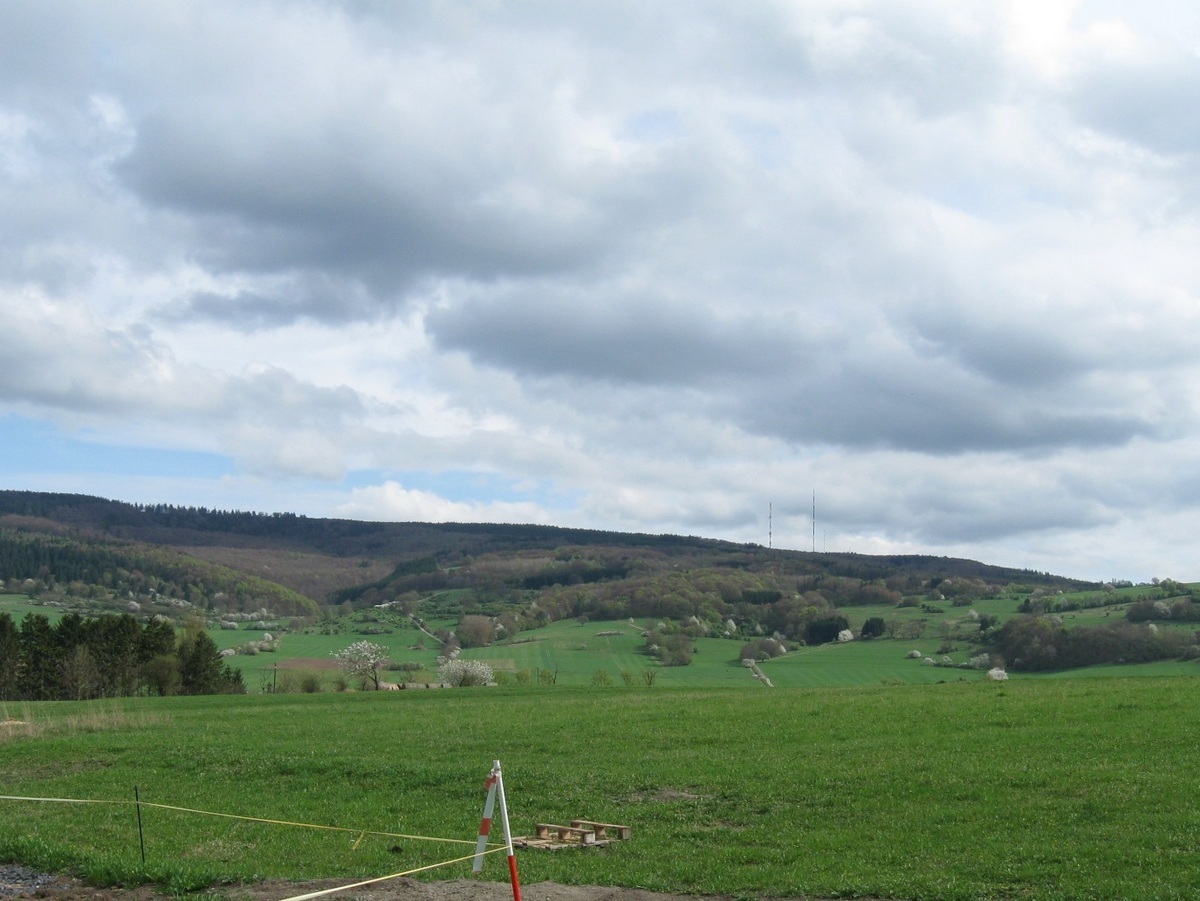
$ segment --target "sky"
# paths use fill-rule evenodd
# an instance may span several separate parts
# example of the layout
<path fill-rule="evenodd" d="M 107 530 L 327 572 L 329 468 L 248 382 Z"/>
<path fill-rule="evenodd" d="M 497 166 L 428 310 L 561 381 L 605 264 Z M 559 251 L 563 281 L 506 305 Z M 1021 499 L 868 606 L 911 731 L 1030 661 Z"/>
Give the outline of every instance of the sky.
<path fill-rule="evenodd" d="M 407 3 L 233 0 L 0 3 L 0 488 L 78 492 L 126 501 L 393 521 L 516 522 L 719 538 L 804 550 L 947 555 L 1095 580 L 1200 579 L 1200 59 L 1200 6 L 1164 0 L 720 0 L 412 0 Z"/>

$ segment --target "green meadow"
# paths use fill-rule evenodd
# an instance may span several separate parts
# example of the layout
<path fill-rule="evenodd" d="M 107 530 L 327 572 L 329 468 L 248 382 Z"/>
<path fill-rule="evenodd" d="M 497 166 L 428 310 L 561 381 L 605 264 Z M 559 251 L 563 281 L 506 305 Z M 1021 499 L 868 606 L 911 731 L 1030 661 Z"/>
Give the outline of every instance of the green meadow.
<path fill-rule="evenodd" d="M 1180 899 L 1200 896 L 1200 811 L 1193 751 L 1200 728 L 1198 677 L 1029 679 L 859 686 L 686 688 L 668 685 L 518 686 L 430 691 L 228 696 L 0 705 L 0 763 L 4 795 L 94 802 L 0 801 L 0 858 L 79 873 L 98 883 L 155 881 L 176 892 L 264 878 L 371 878 L 443 863 L 470 853 L 484 801 L 483 781 L 494 759 L 502 760 L 514 832 L 529 835 L 537 823 L 584 818 L 632 826 L 632 840 L 597 849 L 517 852 L 521 879 L 751 897 L 865 897 L 903 899 Z M 559 664 L 571 650 L 529 649 L 528 662 Z M 467 876 L 468 862 L 428 870 L 421 879 Z M 482 878 L 506 880 L 502 854 L 489 859 Z M 133 794 L 162 807 L 143 807 L 144 863 Z M 815 668 L 820 651 L 775 663 Z M 214 813 L 329 827 L 337 830 L 218 817 Z M 613 669 L 627 658 L 613 641 Z"/>

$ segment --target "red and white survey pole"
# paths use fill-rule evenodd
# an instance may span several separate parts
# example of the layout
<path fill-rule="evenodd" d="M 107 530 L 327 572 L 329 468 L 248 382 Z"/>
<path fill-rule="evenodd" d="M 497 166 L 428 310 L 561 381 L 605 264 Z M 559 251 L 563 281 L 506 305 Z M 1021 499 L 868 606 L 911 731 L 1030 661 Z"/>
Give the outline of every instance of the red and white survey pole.
<path fill-rule="evenodd" d="M 521 895 L 511 833 L 500 762 L 496 760 L 485 784 L 488 790 L 472 868 L 473 872 L 477 873 L 481 871 L 488 838 L 490 832 L 495 804 L 498 795 L 500 801 L 501 817 L 507 854 L 514 901 L 521 901 Z"/>

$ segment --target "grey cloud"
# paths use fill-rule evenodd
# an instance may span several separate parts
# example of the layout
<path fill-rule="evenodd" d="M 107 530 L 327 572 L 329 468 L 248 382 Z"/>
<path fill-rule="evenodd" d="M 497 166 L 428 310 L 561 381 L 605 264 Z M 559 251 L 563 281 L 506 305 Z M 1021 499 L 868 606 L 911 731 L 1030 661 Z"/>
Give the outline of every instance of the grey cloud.
<path fill-rule="evenodd" d="M 302 319 L 332 325 L 348 321 L 370 321 L 380 314 L 374 297 L 359 282 L 316 272 L 274 280 L 257 290 L 240 290 L 233 293 L 197 292 L 162 307 L 152 316 L 153 321 L 165 324 L 185 322 L 193 320 L 219 322 L 237 330 L 250 332 L 283 327 Z"/>
<path fill-rule="evenodd" d="M 47 15 L 43 4 L 0 4 L 0 97 L 11 99 L 17 96 L 44 95 L 48 88 L 74 87 L 95 64 L 104 51 L 94 39 L 89 37 L 90 28 L 82 21 L 92 18 L 86 4 L 60 3 L 53 15 Z"/>
<path fill-rule="evenodd" d="M 1160 45 L 1155 55 L 1121 60 L 1095 59 L 1077 78 L 1069 97 L 1081 118 L 1095 128 L 1162 153 L 1194 156 L 1200 149 L 1200 123 L 1194 113 L 1200 105 L 1200 61 L 1194 52 L 1186 52 L 1181 48 Z"/>
<path fill-rule="evenodd" d="M 943 456 L 988 449 L 1040 453 L 1059 447 L 1107 447 L 1162 430 L 1155 415 L 1087 385 L 1087 378 L 1112 366 L 1112 360 L 1088 357 L 1069 346 L 1069 338 L 1044 334 L 1039 322 L 994 329 L 982 322 L 970 323 L 959 308 L 948 304 L 939 318 L 929 309 L 919 309 L 915 320 L 937 339 L 906 324 L 905 310 L 895 311 L 899 328 L 871 320 L 845 306 L 836 325 L 829 322 L 837 303 L 797 302 L 775 311 L 770 305 L 715 305 L 674 302 L 653 293 L 585 292 L 542 286 L 481 296 L 432 311 L 425 324 L 439 348 L 466 352 L 475 361 L 526 377 L 567 380 L 555 388 L 598 410 L 609 404 L 625 418 L 635 415 L 625 399 L 599 396 L 585 386 L 592 383 L 688 392 L 667 402 L 717 421 L 736 423 L 751 432 L 799 445 L 905 449 Z"/>
<path fill-rule="evenodd" d="M 723 316 L 701 306 L 656 296 L 652 290 L 634 293 L 618 286 L 580 291 L 567 286 L 531 286 L 528 291 L 514 290 L 433 311 L 425 320 L 431 335 L 441 348 L 464 351 L 477 361 L 526 375 L 662 386 L 718 386 L 725 380 L 761 377 L 785 363 L 799 350 L 798 344 L 765 320 L 733 313 Z"/>
<path fill-rule="evenodd" d="M 263 135 L 253 160 L 236 160 L 233 148 L 219 146 L 211 129 L 190 134 L 170 127 L 150 125 L 140 130 L 138 147 L 120 169 L 128 185 L 150 202 L 203 216 L 204 258 L 219 268 L 264 271 L 318 266 L 367 278 L 387 292 L 433 273 L 454 273 L 485 279 L 506 271 L 531 271 L 562 266 L 583 254 L 591 236 L 589 223 L 528 219 L 513 211 L 479 205 L 479 196 L 448 172 L 434 172 L 397 157 L 394 171 L 356 172 L 351 146 L 332 148 L 328 156 L 302 159 L 305 149 L 284 135 Z"/>
<path fill-rule="evenodd" d="M 991 383 L 1023 392 L 1039 389 L 1051 390 L 1094 369 L 1111 365 L 1110 359 L 1102 356 L 1092 356 L 1069 336 L 1060 334 L 1057 322 L 1018 317 L 984 318 L 978 314 L 973 318 L 959 305 L 947 303 L 939 307 L 923 306 L 912 314 L 908 321 L 914 332 L 914 347 L 926 350 L 930 357 L 947 356 L 966 370 L 979 375 Z M 1003 306 L 1003 301 L 992 300 L 988 306 Z"/>
<path fill-rule="evenodd" d="M 761 392 L 755 403 L 746 403 L 742 423 L 755 432 L 776 436 L 798 444 L 832 444 L 850 447 L 904 449 L 945 456 L 988 449 L 1034 451 L 1066 446 L 1087 447 L 1120 444 L 1135 436 L 1155 433 L 1155 426 L 1140 417 L 1120 412 L 1079 412 L 1040 400 L 1036 392 L 1003 392 L 964 380 L 958 373 L 933 367 L 920 376 L 913 373 L 914 365 L 893 369 L 885 364 L 869 368 L 855 365 L 822 379 L 805 379 L 802 373 L 794 376 L 795 381 L 776 392 Z"/>
<path fill-rule="evenodd" d="M 4 316 L 6 338 L 12 347 L 0 359 L 0 400 L 82 417 L 131 416 L 164 403 L 160 391 L 171 388 L 170 350 L 138 330 L 108 327 L 86 311 L 75 306 L 50 300 L 35 290 L 0 292 L 0 309 Z"/>
<path fill-rule="evenodd" d="M 206 429 L 241 420 L 261 424 L 271 420 L 284 428 L 311 425 L 333 430 L 361 417 L 363 408 L 357 394 L 349 388 L 324 388 L 311 385 L 278 368 L 262 368 L 242 375 L 229 375 L 179 363 L 173 352 L 139 327 L 130 329 L 97 328 L 95 319 L 67 305 L 52 303 L 35 296 L 3 298 L 7 332 L 13 346 L 0 359 L 0 396 L 8 403 L 32 404 L 85 417 L 109 416 L 124 419 L 147 416 L 163 421 L 202 423 Z"/>
<path fill-rule="evenodd" d="M 1114 522 L 1116 518 L 1114 512 L 1086 499 L 1064 496 L 1056 503 L 1046 498 L 1031 497 L 1024 493 L 1006 494 L 996 493 L 989 497 L 974 498 L 972 503 L 956 505 L 947 503 L 945 498 L 911 499 L 908 511 L 897 516 L 892 528 L 909 531 L 912 539 L 923 544 L 938 546 L 993 541 L 1057 531 L 1094 528 Z"/>
<path fill-rule="evenodd" d="M 331 16 L 343 29 L 307 70 L 301 66 L 302 40 L 318 40 L 317 34 L 292 35 L 291 46 L 266 33 L 254 83 L 231 75 L 181 86 L 186 102 L 141 102 L 135 146 L 117 169 L 124 185 L 151 206 L 198 218 L 199 259 L 218 269 L 264 272 L 316 267 L 357 277 L 387 299 L 431 274 L 482 280 L 588 268 L 703 193 L 703 183 L 684 154 L 612 149 L 604 112 L 558 88 L 560 65 L 539 61 L 546 71 L 519 69 L 497 48 L 482 57 L 465 57 L 447 47 L 396 45 L 385 51 Z M 187 55 L 216 50 L 202 45 Z M 566 48 L 550 47 L 550 59 Z"/>
<path fill-rule="evenodd" d="M 221 404 L 233 417 L 257 421 L 272 420 L 290 427 L 314 427 L 335 431 L 361 419 L 364 412 L 361 397 L 348 386 L 322 387 L 303 381 L 290 372 L 275 367 L 271 367 L 224 380 L 221 392 Z"/>
<path fill-rule="evenodd" d="M 1001 453 L 963 454 L 952 467 L 937 456 L 870 452 L 830 458 L 813 480 L 820 526 L 840 535 L 884 534 L 923 546 L 962 547 L 980 543 L 1001 542 L 1068 531 L 1081 523 L 1085 529 L 1111 524 L 1120 514 L 1103 491 L 1097 492 L 1072 482 L 1076 458 L 1062 453 L 1034 467 L 1022 456 Z M 777 509 L 808 512 L 811 495 L 807 492 L 777 495 Z M 880 463 L 888 468 L 881 479 Z M 1101 453 L 1123 454 L 1121 449 Z"/>

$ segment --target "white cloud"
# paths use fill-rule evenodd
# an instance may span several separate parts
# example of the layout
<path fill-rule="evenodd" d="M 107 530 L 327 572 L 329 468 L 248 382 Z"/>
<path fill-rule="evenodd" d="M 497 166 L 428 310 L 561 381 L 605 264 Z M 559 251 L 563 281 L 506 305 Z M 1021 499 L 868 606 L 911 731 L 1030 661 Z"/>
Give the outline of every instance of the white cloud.
<path fill-rule="evenodd" d="M 498 522 L 549 523 L 546 512 L 535 503 L 503 502 L 464 502 L 448 500 L 431 491 L 408 489 L 393 481 L 387 481 L 380 485 L 353 490 L 348 501 L 335 509 L 335 514 L 346 518 L 385 521 L 402 521 L 494 523 Z"/>

